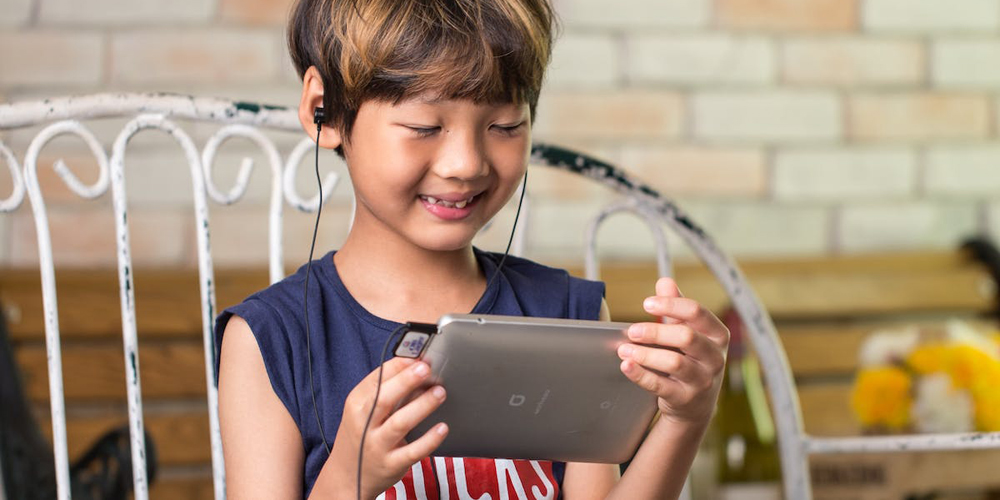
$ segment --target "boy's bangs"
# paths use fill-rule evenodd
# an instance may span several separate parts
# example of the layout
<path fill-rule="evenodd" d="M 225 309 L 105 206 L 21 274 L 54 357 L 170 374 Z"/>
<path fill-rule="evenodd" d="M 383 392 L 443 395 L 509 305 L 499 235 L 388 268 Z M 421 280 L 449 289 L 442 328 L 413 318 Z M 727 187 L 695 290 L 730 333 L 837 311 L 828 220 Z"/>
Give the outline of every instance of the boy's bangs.
<path fill-rule="evenodd" d="M 444 99 L 466 99 L 478 102 L 529 104 L 536 102 L 549 56 L 549 29 L 537 22 L 539 12 L 529 12 L 530 4 L 515 0 L 504 0 L 496 3 L 463 1 L 395 0 L 392 9 L 381 16 L 376 12 L 362 12 L 363 17 L 370 22 L 351 33 L 354 44 L 347 44 L 341 60 L 342 65 L 346 90 L 359 103 L 371 99 L 396 102 L 416 96 Z"/>

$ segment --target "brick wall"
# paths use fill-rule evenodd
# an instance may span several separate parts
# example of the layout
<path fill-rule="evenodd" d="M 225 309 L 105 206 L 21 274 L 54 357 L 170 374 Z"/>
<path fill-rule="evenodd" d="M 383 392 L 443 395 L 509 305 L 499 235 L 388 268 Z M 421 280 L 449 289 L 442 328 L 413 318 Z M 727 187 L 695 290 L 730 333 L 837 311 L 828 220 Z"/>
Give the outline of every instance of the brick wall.
<path fill-rule="evenodd" d="M 1000 98 L 1000 0 L 555 0 L 563 25 L 536 123 L 536 139 L 568 145 L 623 165 L 681 203 L 724 247 L 737 256 L 772 256 L 900 249 L 948 248 L 976 231 L 1000 235 L 1000 141 L 997 128 Z M 183 92 L 295 105 L 300 88 L 284 49 L 282 29 L 289 0 L 5 0 L 0 3 L 0 101 L 114 90 Z M 187 175 L 175 145 L 152 134 L 129 156 L 136 255 L 147 262 L 168 265 L 194 262 Z M 583 224 L 611 196 L 594 187 L 567 184 L 562 174 L 539 171 L 532 178 L 531 253 L 543 258 L 579 251 Z M 40 175 L 52 207 L 52 224 L 69 232 L 56 246 L 59 263 L 99 265 L 113 258 L 109 201 L 76 201 L 47 166 Z M 258 230 L 267 206 L 268 175 L 256 174 L 248 198 L 235 207 L 213 209 L 215 258 L 221 263 L 252 263 L 264 259 L 266 235 Z M 29 266 L 35 261 L 34 224 L 27 204 L 14 214 L 0 217 L 0 264 Z M 652 244 L 638 222 L 622 216 L 600 234 L 608 254 L 646 255 Z M 304 260 L 312 218 L 291 212 L 286 215 L 289 263 Z M 348 195 L 339 193 L 322 232 L 320 245 L 335 247 L 346 230 Z M 87 179 L 94 162 L 68 138 L 42 156 L 47 163 L 62 155 Z M 222 154 L 217 182 L 230 185 L 241 157 L 232 146 Z M 512 214 L 506 212 L 483 244 L 500 248 Z M 33 131 L 19 131 L 2 136 L 22 155 Z M 109 144 L 122 122 L 94 123 L 94 131 Z M 330 153 L 323 162 L 331 170 L 343 169 Z M 211 129 L 195 127 L 195 137 L 201 144 Z M 304 170 L 300 183 L 307 192 L 313 179 Z M 287 152 L 296 138 L 282 137 L 278 143 Z M 9 192 L 9 180 L 0 173 L 0 193 Z"/>

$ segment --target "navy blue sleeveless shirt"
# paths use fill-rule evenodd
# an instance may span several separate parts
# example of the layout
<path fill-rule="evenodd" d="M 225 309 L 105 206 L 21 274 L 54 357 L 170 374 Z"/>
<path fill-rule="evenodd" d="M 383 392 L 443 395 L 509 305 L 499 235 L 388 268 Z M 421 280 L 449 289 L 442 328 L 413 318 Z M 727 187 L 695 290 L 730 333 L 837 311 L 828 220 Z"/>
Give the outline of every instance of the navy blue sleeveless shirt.
<path fill-rule="evenodd" d="M 296 273 L 248 297 L 241 303 L 226 309 L 215 319 L 216 379 L 219 372 L 219 349 L 226 324 L 233 314 L 245 319 L 258 343 L 272 388 L 296 423 L 302 437 L 305 455 L 303 491 L 307 497 L 328 456 L 315 417 L 310 390 L 304 321 L 310 321 L 313 379 L 316 403 L 326 436 L 331 446 L 340 424 L 345 399 L 358 382 L 378 367 L 382 349 L 388 337 L 401 324 L 372 315 L 357 302 L 341 281 L 333 260 L 334 251 L 313 262 L 310 281 L 308 319 L 303 317 L 303 284 L 306 266 L 302 266 Z M 559 495 L 565 464 L 540 461 L 439 458 L 432 469 L 429 458 L 415 465 L 404 479 L 379 498 L 480 498 L 483 493 L 491 492 L 491 498 L 507 498 L 508 487 L 513 487 L 515 495 L 533 493 L 535 498 L 553 498 Z M 570 276 L 566 271 L 545 266 L 509 255 L 499 275 L 485 291 L 473 313 L 594 320 L 599 319 L 605 284 Z M 476 259 L 484 275 L 491 278 L 502 255 L 474 249 Z"/>

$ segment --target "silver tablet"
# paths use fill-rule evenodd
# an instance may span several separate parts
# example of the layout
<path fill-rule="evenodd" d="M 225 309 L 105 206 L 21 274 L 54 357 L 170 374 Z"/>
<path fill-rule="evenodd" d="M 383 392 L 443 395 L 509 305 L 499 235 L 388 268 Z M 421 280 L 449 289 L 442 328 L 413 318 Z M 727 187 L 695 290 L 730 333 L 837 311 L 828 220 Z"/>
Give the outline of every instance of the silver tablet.
<path fill-rule="evenodd" d="M 446 422 L 451 430 L 435 456 L 539 459 L 582 462 L 621 463 L 632 458 L 656 412 L 656 396 L 636 386 L 620 372 L 616 348 L 626 340 L 626 323 L 484 315 L 455 315 L 442 316 L 434 333 L 410 330 L 397 345 L 396 355 L 423 358 L 432 368 L 431 382 L 443 385 L 449 393 L 445 402 L 407 437 L 413 440 L 438 422 Z"/>

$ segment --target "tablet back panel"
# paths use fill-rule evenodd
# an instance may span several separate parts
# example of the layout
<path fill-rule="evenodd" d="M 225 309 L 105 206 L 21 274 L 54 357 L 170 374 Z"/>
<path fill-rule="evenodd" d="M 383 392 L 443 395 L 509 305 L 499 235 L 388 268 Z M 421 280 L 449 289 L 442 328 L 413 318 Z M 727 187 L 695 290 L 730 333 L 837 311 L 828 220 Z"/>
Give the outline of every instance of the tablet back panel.
<path fill-rule="evenodd" d="M 656 410 L 656 397 L 636 386 L 621 373 L 616 349 L 625 339 L 625 323 L 477 315 L 450 315 L 442 318 L 423 355 L 432 368 L 432 380 L 443 385 L 448 392 L 447 400 L 408 437 L 413 440 L 439 421 L 448 422 L 450 433 L 435 455 L 534 459 L 588 462 L 620 463 L 632 458 Z"/>

